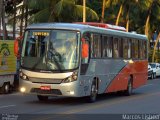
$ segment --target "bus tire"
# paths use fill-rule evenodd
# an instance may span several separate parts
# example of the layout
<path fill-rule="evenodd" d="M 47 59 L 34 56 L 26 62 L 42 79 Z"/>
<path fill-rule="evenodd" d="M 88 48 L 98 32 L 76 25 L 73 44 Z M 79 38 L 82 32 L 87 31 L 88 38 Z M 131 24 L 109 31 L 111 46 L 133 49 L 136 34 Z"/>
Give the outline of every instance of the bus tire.
<path fill-rule="evenodd" d="M 48 96 L 37 95 L 38 100 L 41 101 L 47 101 L 48 100 Z"/>
<path fill-rule="evenodd" d="M 88 102 L 92 103 L 96 101 L 98 90 L 98 88 L 96 82 L 93 82 L 91 88 L 90 96 L 88 98 Z"/>
<path fill-rule="evenodd" d="M 2 93 L 4 94 L 8 94 L 10 90 L 10 83 L 4 83 L 2 87 Z"/>
<path fill-rule="evenodd" d="M 126 89 L 125 94 L 127 96 L 130 96 L 132 94 L 133 90 L 132 78 L 130 77 L 128 81 L 127 91 Z"/>

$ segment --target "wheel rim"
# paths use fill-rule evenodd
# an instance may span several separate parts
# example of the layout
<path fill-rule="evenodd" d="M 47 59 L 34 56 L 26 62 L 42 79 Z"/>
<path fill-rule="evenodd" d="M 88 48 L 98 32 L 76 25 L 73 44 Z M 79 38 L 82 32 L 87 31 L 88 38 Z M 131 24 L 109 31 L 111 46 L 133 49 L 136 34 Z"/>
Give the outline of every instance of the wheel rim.
<path fill-rule="evenodd" d="M 132 86 L 131 81 L 128 85 L 128 90 L 129 96 L 132 92 Z"/>
<path fill-rule="evenodd" d="M 8 93 L 9 89 L 9 85 L 7 83 L 5 86 L 5 93 Z"/>
<path fill-rule="evenodd" d="M 96 98 L 97 94 L 96 84 L 95 86 L 93 83 L 91 90 L 91 96 L 94 100 Z"/>

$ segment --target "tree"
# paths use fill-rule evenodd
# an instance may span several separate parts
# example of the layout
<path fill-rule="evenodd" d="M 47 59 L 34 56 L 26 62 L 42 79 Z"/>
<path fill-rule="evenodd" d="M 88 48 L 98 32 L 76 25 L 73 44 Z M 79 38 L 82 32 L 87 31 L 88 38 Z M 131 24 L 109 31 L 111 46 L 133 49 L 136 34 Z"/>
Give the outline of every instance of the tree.
<path fill-rule="evenodd" d="M 158 14 L 159 13 L 160 13 L 159 9 L 160 5 L 160 0 L 147 0 L 147 3 L 146 0 L 144 0 L 145 5 L 144 6 L 145 11 L 146 9 L 147 16 L 145 24 L 145 34 L 148 38 L 149 34 L 150 22 L 151 16 L 157 16 Z"/>
<path fill-rule="evenodd" d="M 17 7 L 18 4 L 22 2 L 22 0 L 11 0 L 7 1 L 7 3 L 5 7 L 5 13 L 6 13 L 9 20 L 7 21 L 10 23 L 7 23 L 13 26 L 13 39 L 15 39 L 16 29 L 16 24 L 18 21 L 19 17 L 17 15 L 16 17 L 17 11 L 20 11 L 20 7 Z"/>
<path fill-rule="evenodd" d="M 126 24 L 126 30 L 128 33 L 129 29 L 130 17 L 131 12 L 129 11 L 132 10 L 133 12 L 134 8 L 138 2 L 138 0 L 129 0 L 131 1 L 126 0 L 122 0 L 118 1 L 116 0 L 114 1 L 116 4 L 120 4 L 119 10 L 116 21 L 115 25 L 117 25 L 118 27 L 119 23 L 120 17 L 122 14 L 123 13 L 126 17 L 125 16 Z"/>
<path fill-rule="evenodd" d="M 153 52 L 152 57 L 152 62 L 154 62 L 155 55 L 157 46 L 160 39 L 160 31 L 159 33 L 155 43 Z"/>
<path fill-rule="evenodd" d="M 34 10 L 34 15 L 33 13 L 29 20 L 31 23 L 34 22 L 55 22 L 53 21 L 60 22 L 65 22 L 82 21 L 83 6 L 82 5 L 78 5 L 76 4 L 76 0 L 54 0 L 56 1 L 50 0 L 45 1 L 43 0 L 28 0 L 28 6 L 33 12 Z M 87 7 L 86 6 L 87 20 L 93 20 L 93 19 L 97 20 L 99 19 L 97 14 L 96 13 L 96 12 L 91 9 Z"/>

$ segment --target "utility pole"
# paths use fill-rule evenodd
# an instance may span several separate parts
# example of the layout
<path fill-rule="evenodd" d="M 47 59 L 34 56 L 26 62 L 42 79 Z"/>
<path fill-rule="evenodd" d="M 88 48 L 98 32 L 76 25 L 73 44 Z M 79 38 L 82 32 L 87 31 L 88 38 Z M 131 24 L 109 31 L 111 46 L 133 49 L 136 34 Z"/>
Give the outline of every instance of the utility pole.
<path fill-rule="evenodd" d="M 86 0 L 83 0 L 83 23 L 86 22 Z"/>

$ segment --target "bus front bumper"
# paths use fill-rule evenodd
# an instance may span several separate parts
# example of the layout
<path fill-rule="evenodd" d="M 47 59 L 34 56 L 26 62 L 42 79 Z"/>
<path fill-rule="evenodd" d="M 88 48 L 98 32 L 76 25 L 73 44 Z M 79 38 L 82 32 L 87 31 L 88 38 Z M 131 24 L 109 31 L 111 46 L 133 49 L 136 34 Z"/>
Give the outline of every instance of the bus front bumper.
<path fill-rule="evenodd" d="M 33 83 L 30 81 L 28 81 L 20 79 L 20 92 L 25 93 L 35 94 L 39 95 L 50 96 L 65 96 L 74 97 L 78 97 L 82 96 L 78 93 L 78 81 L 71 82 L 69 83 L 53 84 L 37 83 Z"/>

